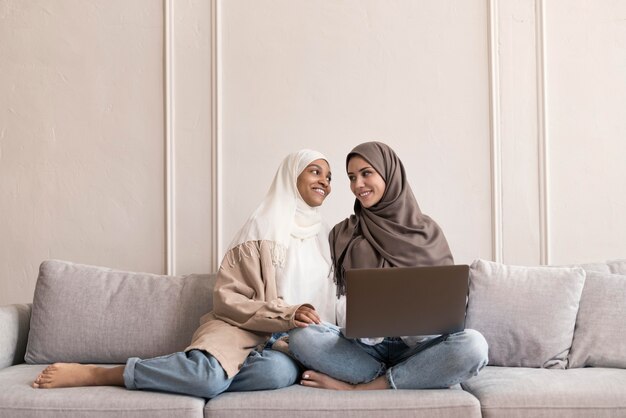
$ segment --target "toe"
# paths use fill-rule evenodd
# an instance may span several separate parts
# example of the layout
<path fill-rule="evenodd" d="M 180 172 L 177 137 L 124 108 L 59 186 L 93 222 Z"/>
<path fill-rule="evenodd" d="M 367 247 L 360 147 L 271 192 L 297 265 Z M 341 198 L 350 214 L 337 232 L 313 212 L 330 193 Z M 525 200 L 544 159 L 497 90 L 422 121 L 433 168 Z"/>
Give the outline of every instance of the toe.
<path fill-rule="evenodd" d="M 42 376 L 44 377 L 38 378 L 36 382 L 40 384 L 46 383 L 50 383 L 52 380 L 52 378 L 47 376 Z"/>

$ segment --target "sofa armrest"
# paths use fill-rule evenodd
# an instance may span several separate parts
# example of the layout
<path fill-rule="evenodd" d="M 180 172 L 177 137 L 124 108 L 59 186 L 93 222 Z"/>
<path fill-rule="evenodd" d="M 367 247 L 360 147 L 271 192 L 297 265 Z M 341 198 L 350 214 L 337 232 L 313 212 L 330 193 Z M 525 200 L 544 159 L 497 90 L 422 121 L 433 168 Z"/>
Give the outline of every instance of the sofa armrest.
<path fill-rule="evenodd" d="M 32 304 L 15 304 L 11 305 L 0 306 L 0 369 L 24 362 L 24 357 L 26 349 L 30 324 L 30 319 L 32 308 Z"/>

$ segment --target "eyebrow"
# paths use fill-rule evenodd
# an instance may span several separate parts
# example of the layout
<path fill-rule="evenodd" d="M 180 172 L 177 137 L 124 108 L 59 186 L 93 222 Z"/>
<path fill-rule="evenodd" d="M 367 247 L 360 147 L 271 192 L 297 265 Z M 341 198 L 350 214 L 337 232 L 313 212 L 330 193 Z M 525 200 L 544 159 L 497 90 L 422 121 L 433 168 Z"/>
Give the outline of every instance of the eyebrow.
<path fill-rule="evenodd" d="M 321 171 L 323 171 L 323 167 L 319 166 L 321 165 L 314 164 L 310 164 L 307 168 L 316 168 Z M 330 170 L 328 172 L 329 177 L 330 176 L 332 176 L 332 174 Z"/>

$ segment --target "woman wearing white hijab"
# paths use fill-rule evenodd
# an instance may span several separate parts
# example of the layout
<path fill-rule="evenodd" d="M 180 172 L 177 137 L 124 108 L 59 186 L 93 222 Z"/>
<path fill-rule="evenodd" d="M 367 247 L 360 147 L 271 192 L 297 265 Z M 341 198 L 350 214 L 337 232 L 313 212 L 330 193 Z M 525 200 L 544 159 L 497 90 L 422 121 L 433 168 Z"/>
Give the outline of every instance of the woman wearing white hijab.
<path fill-rule="evenodd" d="M 326 159 L 319 151 L 301 150 L 287 156 L 279 167 L 267 196 L 234 238 L 220 266 L 214 291 L 214 311 L 205 314 L 186 351 L 151 359 L 129 358 L 125 366 L 109 368 L 78 364 L 54 364 L 45 369 L 32 384 L 36 388 L 48 388 L 95 385 L 124 386 L 129 389 L 156 390 L 211 398 L 225 391 L 242 391 L 272 389 L 291 385 L 298 379 L 299 371 L 297 364 L 287 355 L 271 348 L 272 343 L 291 329 L 321 322 L 335 322 L 335 287 L 331 277 L 327 229 L 317 209 L 330 192 L 330 169 Z"/>

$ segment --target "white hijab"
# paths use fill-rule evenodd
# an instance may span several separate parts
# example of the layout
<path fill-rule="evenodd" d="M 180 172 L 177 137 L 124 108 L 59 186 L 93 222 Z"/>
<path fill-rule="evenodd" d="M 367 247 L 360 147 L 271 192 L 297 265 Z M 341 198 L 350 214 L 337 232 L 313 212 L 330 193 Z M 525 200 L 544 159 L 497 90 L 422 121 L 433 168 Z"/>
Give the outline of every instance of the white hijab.
<path fill-rule="evenodd" d="M 307 149 L 288 154 L 279 166 L 266 197 L 249 218 L 235 236 L 227 250 L 249 241 L 265 240 L 273 243 L 272 253 L 274 265 L 280 266 L 284 264 L 286 252 L 289 247 L 292 235 L 302 239 L 321 234 L 325 234 L 322 240 L 325 244 L 324 250 L 328 247 L 328 237 L 323 227 L 319 208 L 308 206 L 301 197 L 297 189 L 297 176 L 312 162 L 319 159 L 327 160 L 325 156 L 319 152 Z M 326 250 L 323 257 L 329 259 Z"/>
<path fill-rule="evenodd" d="M 297 178 L 311 162 L 320 159 L 328 160 L 324 155 L 316 151 L 305 149 L 288 155 L 279 166 L 266 197 L 241 228 L 229 246 L 228 250 L 250 241 L 266 240 L 270 242 L 272 254 L 272 261 L 276 268 L 277 293 L 289 304 L 311 303 L 319 310 L 318 306 L 328 313 L 320 312 L 324 319 L 334 323 L 334 283 L 330 275 L 330 251 L 328 241 L 328 227 L 323 223 L 318 207 L 310 207 L 302 198 L 297 188 Z"/>

